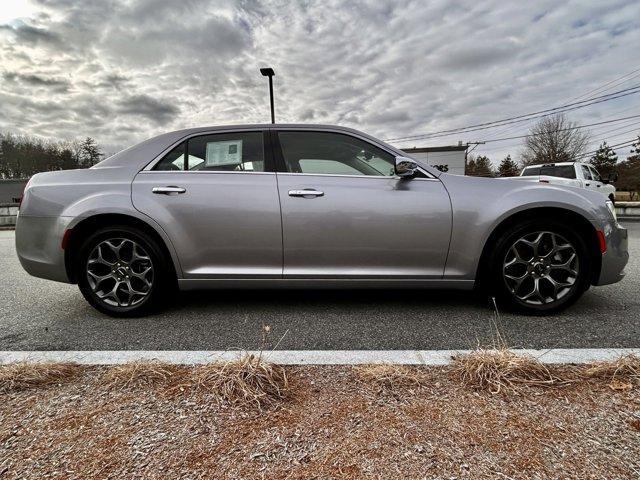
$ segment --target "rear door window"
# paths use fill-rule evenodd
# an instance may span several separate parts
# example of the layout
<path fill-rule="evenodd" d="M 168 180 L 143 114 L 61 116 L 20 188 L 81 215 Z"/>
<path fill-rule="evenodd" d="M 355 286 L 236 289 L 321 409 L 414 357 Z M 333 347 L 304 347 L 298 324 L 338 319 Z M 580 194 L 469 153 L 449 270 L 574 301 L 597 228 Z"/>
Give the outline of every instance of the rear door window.
<path fill-rule="evenodd" d="M 225 171 L 248 172 L 265 172 L 265 158 L 262 132 L 238 132 L 236 133 L 224 133 L 198 136 L 181 143 L 173 149 L 154 166 L 153 170 L 170 171 Z"/>

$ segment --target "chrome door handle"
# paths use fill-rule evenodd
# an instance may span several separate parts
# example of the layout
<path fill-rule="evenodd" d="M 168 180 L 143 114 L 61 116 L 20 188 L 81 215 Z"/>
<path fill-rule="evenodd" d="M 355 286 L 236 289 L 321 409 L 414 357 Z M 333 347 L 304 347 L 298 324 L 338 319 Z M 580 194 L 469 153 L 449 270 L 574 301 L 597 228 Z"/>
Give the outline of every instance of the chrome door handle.
<path fill-rule="evenodd" d="M 181 194 L 186 192 L 186 189 L 181 187 L 173 186 L 166 186 L 164 187 L 153 187 L 152 189 L 152 193 L 157 194 L 163 194 L 167 195 L 174 194 Z"/>
<path fill-rule="evenodd" d="M 323 196 L 324 192 L 312 189 L 305 189 L 301 190 L 289 190 L 288 195 L 294 197 L 299 197 L 312 196 L 316 197 Z"/>

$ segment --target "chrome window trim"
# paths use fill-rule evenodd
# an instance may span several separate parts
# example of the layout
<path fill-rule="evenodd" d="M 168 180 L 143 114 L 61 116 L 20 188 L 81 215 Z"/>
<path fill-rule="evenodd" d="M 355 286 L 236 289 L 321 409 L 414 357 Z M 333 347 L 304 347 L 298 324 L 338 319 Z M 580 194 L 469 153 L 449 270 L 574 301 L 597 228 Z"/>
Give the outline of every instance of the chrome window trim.
<path fill-rule="evenodd" d="M 330 174 L 308 173 L 282 172 L 277 172 L 278 175 L 289 176 L 300 176 L 323 177 L 333 177 L 356 178 L 381 179 L 394 180 L 407 180 L 416 181 L 418 180 L 439 181 L 438 179 L 430 176 L 426 178 L 417 177 L 407 178 L 403 178 L 398 176 L 370 175 L 360 175 L 338 174 Z M 425 175 L 429 175 L 429 173 L 422 170 L 419 166 L 419 170 L 425 174 Z"/>
<path fill-rule="evenodd" d="M 384 143 L 378 142 L 375 138 L 357 134 L 353 132 L 343 130 L 338 128 L 296 127 L 291 127 L 274 125 L 260 129 L 254 127 L 240 128 L 231 126 L 227 128 L 192 133 L 184 136 L 172 143 L 146 165 L 139 173 L 143 173 L 154 172 L 153 168 L 164 156 L 181 143 L 195 137 L 210 135 L 230 133 L 242 133 L 251 132 L 264 133 L 270 131 L 290 131 L 313 132 L 321 132 L 336 133 L 350 136 L 371 144 L 394 156 L 398 156 L 397 152 L 389 149 Z M 218 171 L 156 171 L 162 173 L 213 173 L 272 174 L 276 172 Z M 393 176 L 343 175 L 337 174 L 310 174 L 286 172 L 277 172 L 277 173 L 288 175 L 311 175 L 330 176 L 347 177 L 394 178 L 398 179 L 401 177 Z M 428 178 L 412 178 L 412 180 L 438 180 L 438 176 L 431 173 L 419 165 L 419 171 L 426 175 Z M 263 142 L 263 147 L 267 146 Z"/>
<path fill-rule="evenodd" d="M 344 130 L 337 128 L 326 127 L 326 128 L 311 127 L 307 128 L 301 127 L 291 127 L 275 125 L 269 129 L 276 132 L 280 131 L 287 132 L 287 131 L 335 133 L 352 137 L 373 145 L 378 148 L 395 157 L 403 155 L 397 153 L 401 150 L 396 151 L 390 150 L 387 145 L 379 141 L 373 137 L 369 137 L 364 135 L 360 135 L 354 132 Z M 427 175 L 428 179 L 437 179 L 438 177 L 419 166 L 419 170 L 426 175 Z M 277 172 L 280 173 L 298 175 L 318 175 L 316 174 L 309 174 L 289 172 Z M 361 175 L 376 178 L 401 178 L 394 176 L 377 176 Z M 358 175 L 324 174 L 319 175 L 346 176 L 361 177 Z"/>
<path fill-rule="evenodd" d="M 191 133 L 182 137 L 171 144 L 158 155 L 149 162 L 139 173 L 151 171 L 160 160 L 174 148 L 183 142 L 195 137 L 220 134 L 237 133 L 247 133 L 254 132 L 263 134 L 269 130 L 269 129 L 244 128 L 230 127 L 227 129 L 220 129 L 209 131 Z M 196 171 L 191 171 L 165 170 L 164 173 L 171 172 L 193 173 Z M 275 173 L 273 172 L 228 172 L 231 173 Z M 267 148 L 263 139 L 263 149 Z M 211 171 L 202 173 L 211 173 Z M 266 157 L 266 150 L 265 153 L 265 159 Z"/>
<path fill-rule="evenodd" d="M 191 171 L 179 170 L 141 170 L 138 174 L 243 174 L 266 175 L 275 175 L 276 172 L 245 171 L 230 171 L 208 170 L 195 170 Z"/>

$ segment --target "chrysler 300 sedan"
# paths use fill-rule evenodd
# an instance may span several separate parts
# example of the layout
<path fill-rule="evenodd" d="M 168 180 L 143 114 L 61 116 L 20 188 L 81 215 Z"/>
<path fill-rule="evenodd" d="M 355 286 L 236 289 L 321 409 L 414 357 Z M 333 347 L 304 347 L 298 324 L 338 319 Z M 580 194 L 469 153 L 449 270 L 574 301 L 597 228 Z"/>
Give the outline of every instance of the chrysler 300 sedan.
<path fill-rule="evenodd" d="M 342 127 L 311 125 L 249 125 L 187 129 L 157 136 L 121 152 L 88 169 L 40 173 L 31 178 L 24 193 L 16 229 L 16 247 L 21 264 L 31 275 L 61 282 L 77 283 L 86 300 L 99 311 L 116 316 L 142 315 L 161 305 L 171 289 L 292 287 L 297 288 L 408 288 L 479 289 L 512 309 L 543 315 L 567 307 L 592 285 L 604 285 L 622 280 L 627 259 L 627 231 L 617 223 L 612 203 L 597 192 L 571 187 L 449 175 L 405 156 L 404 152 L 358 131 Z"/>

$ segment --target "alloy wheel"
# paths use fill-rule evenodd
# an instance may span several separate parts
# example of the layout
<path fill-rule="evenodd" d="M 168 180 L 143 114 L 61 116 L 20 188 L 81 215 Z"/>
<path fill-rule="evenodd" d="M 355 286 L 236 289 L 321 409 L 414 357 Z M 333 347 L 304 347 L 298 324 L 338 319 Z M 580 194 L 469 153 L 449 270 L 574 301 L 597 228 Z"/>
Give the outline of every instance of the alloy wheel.
<path fill-rule="evenodd" d="M 572 244 L 559 234 L 547 231 L 539 231 L 525 235 L 514 242 L 505 255 L 502 271 L 504 280 L 512 295 L 520 302 L 531 305 L 544 305 L 557 301 L 568 294 L 578 279 L 579 269 L 579 260 L 576 250 Z"/>
<path fill-rule="evenodd" d="M 149 255 L 139 243 L 127 238 L 112 238 L 100 242 L 94 248 L 88 258 L 86 266 L 86 273 L 89 285 L 93 292 L 102 302 L 115 307 L 129 307 L 139 304 L 147 298 L 153 286 L 154 274 L 153 264 Z"/>

